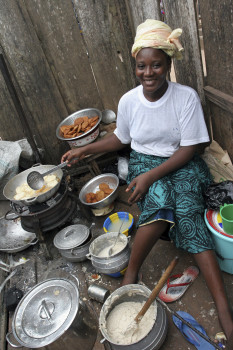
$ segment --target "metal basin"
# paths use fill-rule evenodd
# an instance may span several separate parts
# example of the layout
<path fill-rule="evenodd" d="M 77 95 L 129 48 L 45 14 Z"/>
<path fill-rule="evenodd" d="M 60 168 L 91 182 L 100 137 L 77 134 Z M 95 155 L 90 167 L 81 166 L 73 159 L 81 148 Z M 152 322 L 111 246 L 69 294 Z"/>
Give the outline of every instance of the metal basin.
<path fill-rule="evenodd" d="M 79 194 L 79 198 L 82 204 L 90 208 L 97 209 L 99 209 L 104 208 L 108 206 L 117 198 L 118 194 L 119 182 L 119 178 L 114 174 L 110 173 L 106 173 L 95 177 L 85 184 L 82 188 Z M 100 183 L 104 183 L 108 184 L 110 188 L 115 190 L 111 193 L 111 194 L 102 200 L 98 202 L 94 203 L 87 203 L 85 198 L 86 194 L 92 192 L 96 193 L 97 190 L 99 190 L 99 185 Z"/>
<path fill-rule="evenodd" d="M 95 108 L 89 108 L 81 110 L 80 110 L 72 114 L 63 120 L 58 126 L 56 130 L 56 135 L 58 139 L 62 140 L 67 141 L 71 148 L 81 147 L 95 141 L 99 134 L 99 125 L 101 121 L 102 117 L 102 112 L 99 110 Z M 82 135 L 76 137 L 70 138 L 64 138 L 61 133 L 60 128 L 61 126 L 66 125 L 72 125 L 76 119 L 80 117 L 87 116 L 90 118 L 94 117 L 98 114 L 99 119 L 96 125 L 91 129 L 87 132 Z"/>
<path fill-rule="evenodd" d="M 165 311 L 159 303 L 154 302 L 155 306 L 157 303 L 157 313 L 155 322 L 150 332 L 141 340 L 136 343 L 133 343 L 129 345 L 121 345 L 114 343 L 108 334 L 107 330 L 106 321 L 108 316 L 111 311 L 115 306 L 124 302 L 134 301 L 139 302 L 145 301 L 149 296 L 151 292 L 146 286 L 143 286 L 134 284 L 130 284 L 122 287 L 116 290 L 108 297 L 103 306 L 100 313 L 99 320 L 99 326 L 100 330 L 103 335 L 105 340 L 110 344 L 112 350 L 146 350 L 159 349 L 162 345 L 166 337 L 168 326 L 167 316 Z"/>

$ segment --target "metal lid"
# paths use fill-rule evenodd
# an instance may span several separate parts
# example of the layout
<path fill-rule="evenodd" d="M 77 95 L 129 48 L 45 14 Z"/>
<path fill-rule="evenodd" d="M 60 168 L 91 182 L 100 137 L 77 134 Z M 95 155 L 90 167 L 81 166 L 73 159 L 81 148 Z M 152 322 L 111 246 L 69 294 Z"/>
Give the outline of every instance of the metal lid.
<path fill-rule="evenodd" d="M 12 326 L 15 337 L 22 345 L 31 348 L 35 348 L 45 346 L 53 342 L 61 335 L 65 332 L 73 321 L 77 313 L 79 304 L 79 294 L 77 286 L 71 281 L 63 279 L 49 279 L 37 285 L 25 295 L 18 305 L 14 317 Z"/>
<path fill-rule="evenodd" d="M 86 241 L 90 233 L 90 231 L 88 227 L 84 225 L 78 224 L 74 225 L 72 225 L 67 227 L 63 229 L 59 232 L 57 234 L 54 238 L 54 245 L 59 249 L 63 250 L 67 249 L 71 249 L 81 245 L 82 243 Z"/>

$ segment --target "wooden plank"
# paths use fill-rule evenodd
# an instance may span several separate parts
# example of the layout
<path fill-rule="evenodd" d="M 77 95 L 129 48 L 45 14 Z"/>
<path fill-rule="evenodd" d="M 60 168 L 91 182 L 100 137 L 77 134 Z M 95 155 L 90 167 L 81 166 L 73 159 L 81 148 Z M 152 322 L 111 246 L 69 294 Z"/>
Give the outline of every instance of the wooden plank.
<path fill-rule="evenodd" d="M 180 40 L 184 48 L 183 56 L 183 60 L 180 61 L 174 60 L 174 64 L 177 82 L 193 87 L 198 93 L 203 105 L 205 105 L 205 97 L 203 89 L 204 83 L 204 79 L 199 40 L 196 18 L 196 12 L 193 0 L 181 0 L 177 1 L 163 0 L 165 12 L 166 23 L 173 29 L 182 28 L 183 32 L 180 38 Z"/>
<path fill-rule="evenodd" d="M 160 10 L 159 1 L 150 0 L 146 0 L 142 2 L 141 0 L 130 0 L 125 2 L 129 3 L 128 8 L 128 15 L 132 17 L 133 27 L 134 25 L 133 32 L 135 37 L 137 26 L 143 22 L 147 19 L 153 19 L 160 20 L 160 16 L 161 12 Z"/>
<path fill-rule="evenodd" d="M 233 95 L 233 81 L 232 58 L 232 41 L 233 19 L 233 2 L 228 0 L 216 1 L 207 0 L 203 1 L 200 1 L 200 5 L 202 22 L 203 39 L 204 43 L 206 62 L 207 74 L 206 83 L 205 85 L 211 86 L 229 95 Z"/>
<path fill-rule="evenodd" d="M 221 108 L 231 113 L 232 115 L 233 111 L 233 96 L 226 94 L 210 86 L 205 86 L 204 88 L 205 94 L 209 101 L 210 101 L 217 105 Z"/>
<path fill-rule="evenodd" d="M 27 107 L 25 113 L 33 133 L 37 139 L 40 147 L 46 149 L 45 161 L 54 163 L 60 161 L 61 152 L 60 147 L 62 148 L 57 139 L 55 133 L 56 128 L 59 123 L 67 114 L 67 110 L 47 61 L 33 27 L 29 16 L 24 5 L 24 1 L 17 1 L 9 0 L 8 2 L 1 1 L 1 5 L 0 20 L 1 24 L 0 33 L 0 42 L 5 56 L 17 83 L 17 87 L 24 102 L 21 104 Z"/>
<path fill-rule="evenodd" d="M 205 53 L 207 75 L 205 85 L 218 91 L 217 96 L 210 95 L 210 90 L 208 90 L 208 97 L 211 101 L 210 105 L 212 122 L 213 136 L 216 141 L 220 144 L 222 148 L 227 150 L 232 160 L 233 160 L 233 141 L 232 118 L 233 75 L 232 64 L 232 40 L 233 18 L 233 1 L 225 0 L 214 2 L 210 0 L 203 1 L 200 1 L 200 6 L 202 23 L 203 38 Z"/>
<path fill-rule="evenodd" d="M 75 0 L 73 1 L 83 32 L 83 36 L 86 43 L 89 56 L 99 91 L 100 97 L 103 102 L 104 108 L 114 110 L 116 113 L 118 103 L 121 96 L 136 85 L 135 76 L 132 67 L 133 60 L 130 53 L 133 42 L 133 38 L 130 32 L 130 26 L 127 20 L 125 3 L 119 0 L 107 0 L 91 1 L 93 0 L 79 1 Z"/>
<path fill-rule="evenodd" d="M 4 301 L 4 289 L 2 293 L 0 293 L 0 349 L 5 350 L 6 348 L 6 344 L 5 337 L 7 329 L 7 324 L 8 316 Z M 0 283 L 1 285 L 7 276 L 7 273 L 0 269 Z M 1 252 L 0 255 L 1 260 L 5 262 L 6 262 L 6 254 L 5 254 Z"/>
<path fill-rule="evenodd" d="M 102 105 L 95 82 L 82 36 L 78 22 L 78 18 L 75 17 L 75 9 L 73 8 L 72 1 L 55 0 L 42 1 L 44 0 L 27 0 L 25 3 L 32 22 L 42 48 L 57 84 L 59 90 L 68 112 L 70 114 L 80 109 L 92 107 L 101 109 Z"/>

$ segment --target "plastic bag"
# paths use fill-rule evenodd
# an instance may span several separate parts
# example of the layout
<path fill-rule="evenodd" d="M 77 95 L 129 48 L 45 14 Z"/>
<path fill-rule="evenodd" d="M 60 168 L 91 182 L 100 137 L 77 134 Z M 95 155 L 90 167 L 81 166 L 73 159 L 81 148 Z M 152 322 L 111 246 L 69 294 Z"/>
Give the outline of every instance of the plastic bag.
<path fill-rule="evenodd" d="M 19 168 L 19 160 L 22 150 L 20 146 L 17 142 L 4 141 L 0 141 L 0 200 L 6 200 L 6 199 L 3 194 L 3 189 L 7 182 L 14 176 L 18 174 Z"/>
<path fill-rule="evenodd" d="M 129 159 L 125 157 L 118 157 L 118 177 L 123 180 L 126 181 L 128 173 L 128 171 Z"/>
<path fill-rule="evenodd" d="M 227 180 L 220 183 L 215 183 L 209 186 L 207 190 L 205 191 L 204 196 L 205 201 L 207 209 L 218 210 L 219 210 L 220 206 L 224 205 L 225 203 L 228 204 L 232 204 L 233 202 L 233 181 L 231 181 Z"/>

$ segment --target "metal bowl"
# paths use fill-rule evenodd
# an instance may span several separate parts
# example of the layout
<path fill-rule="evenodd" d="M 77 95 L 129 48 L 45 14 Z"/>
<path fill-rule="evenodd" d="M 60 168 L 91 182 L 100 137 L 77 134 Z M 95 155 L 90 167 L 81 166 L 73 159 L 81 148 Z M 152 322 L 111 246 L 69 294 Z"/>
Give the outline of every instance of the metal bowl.
<path fill-rule="evenodd" d="M 102 119 L 102 113 L 100 110 L 93 108 L 88 108 L 76 112 L 72 114 L 63 120 L 58 126 L 56 130 L 56 135 L 58 139 L 63 140 L 68 142 L 71 148 L 79 147 L 83 146 L 92 142 L 98 137 L 99 133 L 99 125 Z M 77 118 L 85 116 L 88 116 L 89 119 L 94 117 L 98 114 L 99 119 L 97 123 L 89 131 L 79 136 L 71 138 L 64 138 L 60 130 L 60 127 L 64 125 L 72 125 Z"/>
<path fill-rule="evenodd" d="M 117 198 L 119 185 L 119 179 L 115 174 L 109 173 L 105 173 L 107 174 L 102 174 L 91 179 L 88 183 L 84 185 L 79 194 L 79 198 L 82 204 L 94 209 L 98 209 L 106 207 L 109 205 Z M 95 192 L 99 190 L 99 184 L 104 182 L 108 184 L 110 188 L 114 189 L 114 191 L 108 196 L 102 200 L 98 202 L 94 203 L 87 203 L 85 199 L 86 194 L 92 192 L 96 193 Z"/>

